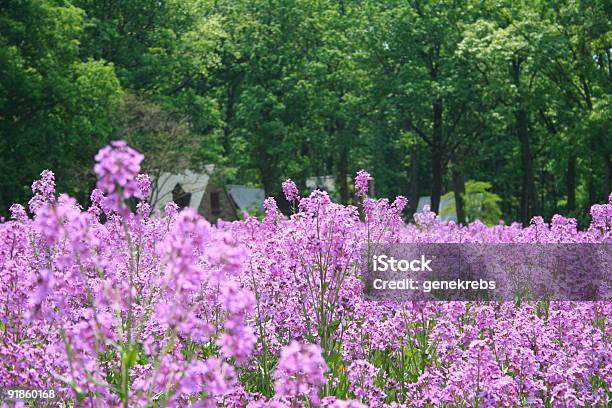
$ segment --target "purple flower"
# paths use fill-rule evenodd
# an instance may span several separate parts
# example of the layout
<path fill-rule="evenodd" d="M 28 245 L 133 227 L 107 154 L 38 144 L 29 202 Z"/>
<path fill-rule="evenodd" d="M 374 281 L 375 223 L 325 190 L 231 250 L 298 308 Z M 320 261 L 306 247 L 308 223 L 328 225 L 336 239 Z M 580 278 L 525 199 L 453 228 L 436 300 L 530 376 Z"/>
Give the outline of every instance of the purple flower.
<path fill-rule="evenodd" d="M 179 209 L 178 205 L 172 201 L 171 201 L 166 204 L 164 209 L 164 213 L 166 217 L 171 218 L 175 217 L 178 213 L 178 209 Z"/>
<path fill-rule="evenodd" d="M 0 384 L 31 389 L 54 388 L 67 400 L 76 399 L 78 390 L 87 406 L 143 406 L 160 403 L 169 406 L 284 407 L 319 406 L 336 408 L 462 406 L 500 407 L 527 406 L 610 406 L 611 349 L 608 318 L 612 313 L 612 302 L 403 302 L 372 302 L 362 297 L 363 283 L 357 269 L 362 243 L 555 243 L 598 244 L 611 242 L 612 201 L 591 207 L 591 224 L 585 231 L 572 219 L 556 215 L 548 224 L 539 216 L 527 227 L 520 224 L 488 226 L 478 221 L 463 225 L 444 221 L 428 209 L 414 216 L 416 223 L 405 223 L 400 215 L 408 200 L 401 196 L 392 201 L 365 197 L 369 177 L 364 171 L 357 176 L 363 207 L 363 220 L 357 208 L 334 203 L 322 190 L 301 198 L 288 180 L 282 191 L 299 204 L 292 218 L 282 217 L 273 198 L 265 201 L 266 218 L 209 224 L 194 208 L 179 212 L 175 203 L 166 205 L 165 217 L 150 213 L 150 204 L 140 200 L 134 215 L 124 202 L 127 196 L 147 197 L 151 182 L 138 172 L 141 157 L 121 141 L 99 154 L 100 187 L 91 192 L 91 207 L 86 211 L 66 193 L 56 196 L 54 175 L 46 170 L 34 185 L 30 221 L 23 205 L 11 206 L 12 221 L 0 222 Z M 129 362 L 128 393 L 118 392 L 124 362 Z M 323 347 L 333 363 L 329 370 L 323 357 Z M 304 342 L 321 340 L 321 346 Z"/>
<path fill-rule="evenodd" d="M 399 213 L 401 213 L 405 208 L 409 200 L 405 197 L 400 195 L 401 196 L 397 196 L 392 205 L 393 208 Z"/>
<path fill-rule="evenodd" d="M 256 340 L 252 327 L 241 325 L 234 328 L 228 329 L 227 333 L 222 334 L 217 341 L 221 354 L 228 358 L 234 358 L 238 363 L 245 361 L 252 353 Z"/>
<path fill-rule="evenodd" d="M 349 387 L 352 393 L 362 401 L 366 401 L 371 405 L 378 405 L 381 403 L 384 396 L 380 389 L 375 386 L 374 379 L 378 371 L 372 364 L 364 360 L 356 360 L 349 366 L 347 370 L 349 381 Z"/>
<path fill-rule="evenodd" d="M 281 351 L 280 358 L 274 376 L 274 387 L 277 394 L 286 397 L 304 396 L 308 397 L 309 401 L 314 404 L 319 404 L 319 399 L 318 394 L 319 390 L 319 386 L 323 385 L 326 381 L 324 374 L 328 368 L 322 356 L 320 346 L 313 344 L 303 344 L 293 340 L 289 345 L 285 346 Z"/>
<path fill-rule="evenodd" d="M 47 269 L 43 269 L 40 273 L 36 290 L 32 295 L 30 301 L 34 307 L 39 307 L 42 302 L 46 299 L 51 290 L 53 286 L 54 281 L 53 272 Z"/>
<path fill-rule="evenodd" d="M 322 401 L 322 406 L 326 408 L 367 408 L 365 405 L 358 401 L 354 400 L 341 400 L 334 397 L 325 397 Z"/>
<path fill-rule="evenodd" d="M 11 219 L 15 220 L 19 222 L 24 222 L 28 218 L 24 207 L 20 204 L 12 204 L 9 210 L 11 214 Z"/>
<path fill-rule="evenodd" d="M 369 182 L 371 178 L 370 174 L 365 170 L 361 169 L 363 170 L 358 171 L 355 178 L 355 193 L 357 197 L 362 197 L 368 192 L 369 186 Z"/>
<path fill-rule="evenodd" d="M 97 189 L 93 189 L 90 195 L 90 199 L 92 203 L 96 205 L 101 206 L 104 196 L 103 192 L 99 189 L 95 188 Z"/>
<path fill-rule="evenodd" d="M 149 176 L 145 174 L 139 174 L 136 178 L 137 190 L 134 195 L 138 198 L 142 200 L 147 200 L 150 194 L 151 188 L 151 180 Z"/>
<path fill-rule="evenodd" d="M 232 391 L 235 385 L 236 376 L 233 368 L 219 359 L 211 357 L 204 361 L 197 361 L 187 367 L 179 385 L 180 392 L 184 394 L 190 394 L 202 391 L 205 391 L 214 396 L 219 396 L 224 395 Z"/>
<path fill-rule="evenodd" d="M 277 204 L 274 198 L 273 197 L 269 197 L 264 200 L 264 204 L 263 204 L 265 211 L 266 217 L 265 215 L 265 220 L 269 222 L 273 222 L 277 216 L 278 210 Z"/>
<path fill-rule="evenodd" d="M 55 191 L 55 178 L 54 173 L 49 170 L 45 170 L 39 175 L 41 176 L 40 180 L 33 181 L 32 190 L 34 195 L 29 202 L 29 208 L 32 213 L 36 214 L 41 207 L 46 203 L 52 202 Z"/>
<path fill-rule="evenodd" d="M 287 200 L 291 202 L 292 201 L 299 199 L 299 191 L 296 185 L 291 179 L 288 179 L 282 183 L 282 189 L 285 196 Z"/>
<path fill-rule="evenodd" d="M 32 192 L 45 196 L 49 196 L 54 194 L 55 190 L 55 176 L 53 172 L 49 170 L 45 170 L 39 175 L 41 176 L 40 180 L 34 181 L 32 185 Z"/>
<path fill-rule="evenodd" d="M 136 213 L 142 217 L 145 217 L 149 215 L 151 211 L 151 207 L 148 203 L 143 201 L 144 202 L 140 202 L 137 204 Z"/>
<path fill-rule="evenodd" d="M 144 158 L 144 156 L 127 145 L 127 142 L 121 140 L 111 142 L 111 145 L 103 148 L 97 153 L 95 157 L 96 163 L 94 167 L 94 171 L 97 177 L 97 188 L 107 195 L 107 199 L 106 203 L 112 210 L 120 212 L 125 216 L 125 208 L 122 204 L 122 200 L 140 194 L 139 183 L 135 180 L 140 171 L 140 164 Z"/>

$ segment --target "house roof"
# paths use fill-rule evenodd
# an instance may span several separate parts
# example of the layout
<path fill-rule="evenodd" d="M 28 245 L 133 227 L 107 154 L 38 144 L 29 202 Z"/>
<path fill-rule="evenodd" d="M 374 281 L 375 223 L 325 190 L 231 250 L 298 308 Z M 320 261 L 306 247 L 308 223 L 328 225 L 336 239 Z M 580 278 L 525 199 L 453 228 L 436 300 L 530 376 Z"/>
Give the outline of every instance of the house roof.
<path fill-rule="evenodd" d="M 263 210 L 263 204 L 265 197 L 265 193 L 263 189 L 238 185 L 233 185 L 229 184 L 227 187 L 227 191 L 237 208 L 244 212 L 251 213 L 254 211 Z"/>
<path fill-rule="evenodd" d="M 320 176 L 308 177 L 306 180 L 306 187 L 312 191 L 316 189 L 322 189 L 328 192 L 335 192 L 335 183 L 336 177 L 332 175 L 326 175 L 324 176 Z"/>
<path fill-rule="evenodd" d="M 158 179 L 153 181 L 154 185 L 151 200 L 153 208 L 163 209 L 166 203 L 173 200 L 173 196 L 172 191 L 179 183 L 184 192 L 191 194 L 189 205 L 190 208 L 198 209 L 203 198 L 205 191 L 210 179 L 210 175 L 214 172 L 214 164 L 205 165 L 203 173 L 196 173 L 189 170 L 175 174 L 167 172 L 162 172 Z"/>

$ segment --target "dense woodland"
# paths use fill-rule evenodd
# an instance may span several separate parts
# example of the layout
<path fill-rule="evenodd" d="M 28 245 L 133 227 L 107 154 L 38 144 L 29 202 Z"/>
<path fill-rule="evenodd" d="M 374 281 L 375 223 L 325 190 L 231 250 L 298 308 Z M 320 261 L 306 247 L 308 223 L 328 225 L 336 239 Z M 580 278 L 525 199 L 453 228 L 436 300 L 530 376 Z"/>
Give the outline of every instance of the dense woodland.
<path fill-rule="evenodd" d="M 362 167 L 373 174 L 376 196 L 406 195 L 413 210 L 419 196 L 431 195 L 433 209 L 446 192 L 456 192 L 459 218 L 463 218 L 461 194 L 469 180 L 490 182 L 492 192 L 500 196 L 503 219 L 528 222 L 532 215 L 562 213 L 583 220 L 590 205 L 605 200 L 612 189 L 611 87 L 612 3 L 604 0 L 461 1 L 279 0 L 1 0 L 0 5 L 0 215 L 6 215 L 10 203 L 27 200 L 31 182 L 46 167 L 56 171 L 59 191 L 65 191 L 85 202 L 95 179 L 90 172 L 93 154 L 111 139 L 124 138 L 146 154 L 145 169 L 150 172 L 200 167 L 216 162 L 222 181 L 263 186 L 267 195 L 280 196 L 280 182 L 291 176 L 302 188 L 308 176 L 336 175 L 338 201 L 347 202 L 351 196 L 349 178 Z"/>

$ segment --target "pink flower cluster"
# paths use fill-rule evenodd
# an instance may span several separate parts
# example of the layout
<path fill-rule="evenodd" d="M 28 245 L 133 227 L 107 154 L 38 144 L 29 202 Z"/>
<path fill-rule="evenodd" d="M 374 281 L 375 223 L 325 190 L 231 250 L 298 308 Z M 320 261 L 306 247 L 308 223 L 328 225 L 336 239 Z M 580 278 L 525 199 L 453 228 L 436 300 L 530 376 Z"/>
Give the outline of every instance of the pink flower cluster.
<path fill-rule="evenodd" d="M 366 171 L 362 169 L 362 170 L 358 171 L 355 178 L 355 192 L 356 196 L 361 197 L 365 196 L 367 194 L 369 187 L 369 182 L 371 178 L 370 174 Z"/>
<path fill-rule="evenodd" d="M 275 390 L 277 395 L 287 397 L 306 396 L 311 403 L 319 404 L 319 386 L 323 385 L 326 381 L 324 373 L 328 368 L 322 356 L 320 346 L 312 344 L 306 345 L 294 340 L 287 346 L 281 350 L 278 365 L 275 372 Z"/>
<path fill-rule="evenodd" d="M 45 171 L 34 185 L 28 212 L 18 203 L 11 207 L 11 220 L 0 225 L 0 385 L 5 388 L 56 389 L 62 398 L 81 406 L 322 407 L 513 407 L 517 406 L 554 407 L 609 406 L 612 377 L 610 302 L 408 302 L 397 304 L 363 300 L 356 268 L 362 245 L 377 242 L 612 243 L 612 201 L 593 207 L 591 227 L 581 232 L 573 219 L 556 216 L 548 223 L 537 216 L 528 227 L 517 224 L 489 227 L 477 221 L 466 226 L 443 222 L 433 213 L 419 214 L 413 223 L 405 223 L 401 214 L 408 200 L 400 196 L 395 200 L 363 198 L 363 214 L 355 207 L 336 204 L 321 190 L 302 198 L 290 179 L 282 185 L 287 199 L 300 204 L 292 216 L 281 215 L 273 198 L 265 200 L 266 217 L 211 225 L 194 211 L 168 204 L 164 212 L 150 211 L 147 198 L 151 180 L 139 174 L 142 156 L 123 142 L 116 142 L 96 155 L 97 189 L 91 193 L 91 207 L 86 209 L 69 196 L 56 194 L 53 172 Z M 356 176 L 356 194 L 365 196 L 370 177 L 364 170 Z M 141 199 L 133 213 L 125 199 Z"/>
<path fill-rule="evenodd" d="M 297 200 L 299 197 L 299 191 L 295 183 L 290 179 L 288 179 L 282 183 L 282 190 L 284 195 L 287 200 L 287 201 L 291 202 Z"/>
<path fill-rule="evenodd" d="M 140 164 L 144 158 L 144 156 L 132 148 L 123 140 L 113 141 L 110 146 L 103 147 L 95 156 L 96 163 L 94 167 L 94 171 L 97 177 L 97 187 L 102 193 L 107 194 L 105 201 L 105 206 L 109 209 L 113 210 L 123 215 L 127 215 L 127 210 L 123 204 L 123 200 L 132 197 L 136 197 L 142 199 L 146 199 L 149 193 L 150 183 L 148 176 L 139 175 L 140 169 Z"/>

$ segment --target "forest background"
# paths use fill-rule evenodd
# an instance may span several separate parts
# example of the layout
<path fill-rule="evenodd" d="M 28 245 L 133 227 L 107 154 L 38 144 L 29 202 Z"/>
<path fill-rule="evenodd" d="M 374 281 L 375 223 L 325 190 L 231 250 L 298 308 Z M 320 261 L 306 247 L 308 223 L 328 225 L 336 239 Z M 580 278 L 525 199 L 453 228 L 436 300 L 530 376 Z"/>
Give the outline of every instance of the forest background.
<path fill-rule="evenodd" d="M 44 168 L 57 173 L 58 188 L 86 202 L 95 180 L 90 171 L 93 154 L 111 139 L 124 138 L 146 155 L 145 170 L 151 174 L 216 164 L 218 181 L 262 186 L 268 196 L 281 198 L 280 183 L 290 177 L 303 187 L 308 176 L 335 175 L 337 201 L 350 202 L 351 176 L 362 167 L 373 174 L 376 196 L 407 195 L 413 212 L 420 196 L 430 196 L 434 209 L 444 193 L 454 194 L 460 221 L 466 220 L 465 185 L 498 195 L 502 219 L 527 223 L 534 214 L 549 217 L 558 212 L 585 222 L 590 205 L 606 200 L 612 189 L 611 87 L 612 3 L 602 0 L 462 1 L 276 0 L 0 0 L 0 216 L 7 214 L 10 203 L 27 201 L 31 183 Z"/>

